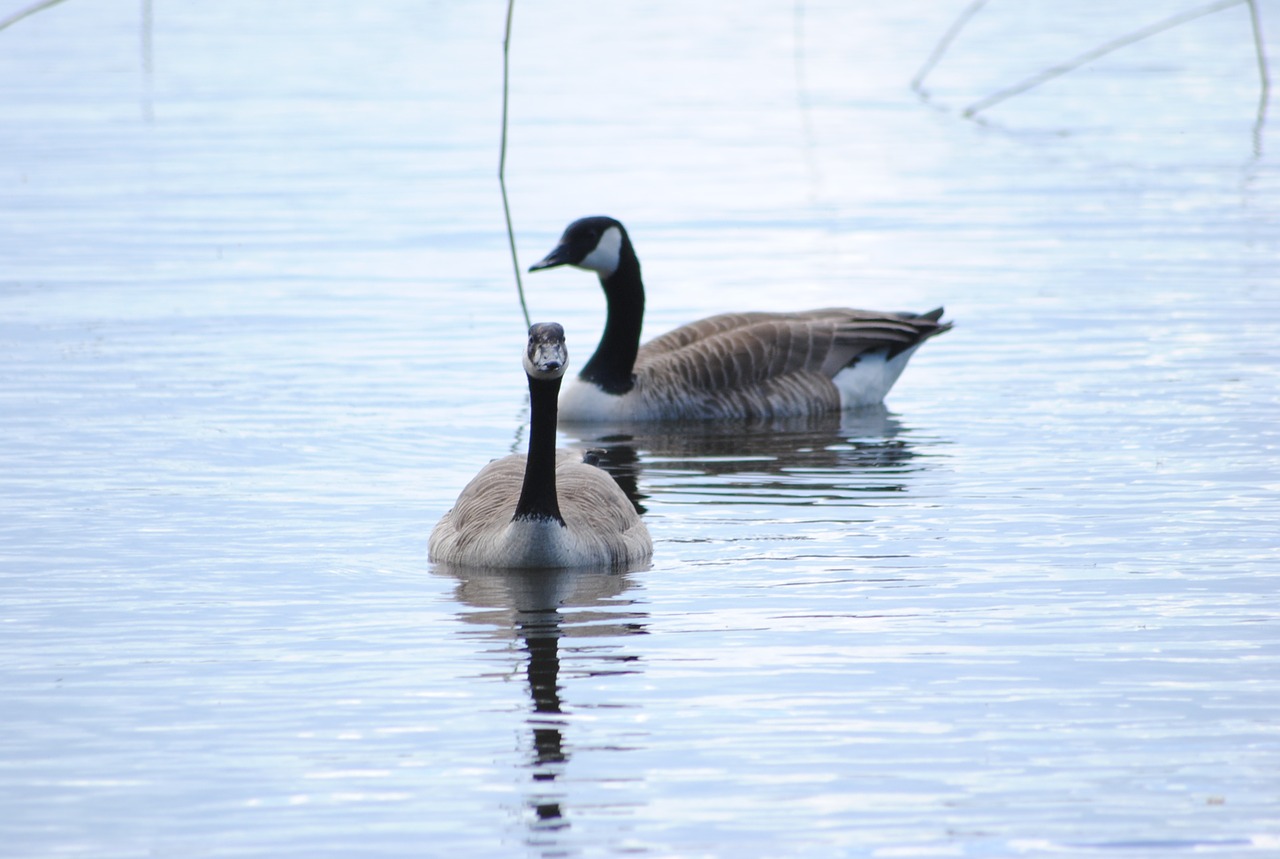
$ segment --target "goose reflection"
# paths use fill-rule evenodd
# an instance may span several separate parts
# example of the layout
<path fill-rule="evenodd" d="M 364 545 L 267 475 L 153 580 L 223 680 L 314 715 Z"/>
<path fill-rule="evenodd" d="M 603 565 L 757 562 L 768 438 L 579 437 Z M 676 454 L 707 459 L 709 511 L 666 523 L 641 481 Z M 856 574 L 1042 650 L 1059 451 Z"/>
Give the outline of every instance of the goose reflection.
<path fill-rule="evenodd" d="M 569 447 L 597 451 L 593 459 L 613 476 L 642 514 L 648 495 L 639 489 L 643 472 L 650 491 L 660 491 L 666 501 L 679 501 L 682 495 L 714 496 L 723 503 L 745 500 L 783 504 L 862 503 L 867 494 L 905 492 L 909 475 L 924 468 L 923 454 L 903 423 L 882 405 L 842 414 L 782 419 L 609 425 L 561 423 L 559 429 L 569 437 Z"/>
<path fill-rule="evenodd" d="M 524 669 L 530 705 L 526 722 L 530 741 L 526 764 L 531 777 L 525 804 L 529 812 L 531 847 L 554 847 L 543 840 L 570 826 L 563 784 L 573 745 L 565 740 L 572 704 L 565 680 L 640 673 L 639 657 L 626 651 L 626 637 L 644 633 L 647 615 L 622 595 L 630 586 L 629 572 L 584 569 L 524 570 L 471 569 L 436 563 L 433 572 L 457 579 L 455 598 L 465 608 L 458 617 L 486 639 L 514 641 L 523 652 Z"/>

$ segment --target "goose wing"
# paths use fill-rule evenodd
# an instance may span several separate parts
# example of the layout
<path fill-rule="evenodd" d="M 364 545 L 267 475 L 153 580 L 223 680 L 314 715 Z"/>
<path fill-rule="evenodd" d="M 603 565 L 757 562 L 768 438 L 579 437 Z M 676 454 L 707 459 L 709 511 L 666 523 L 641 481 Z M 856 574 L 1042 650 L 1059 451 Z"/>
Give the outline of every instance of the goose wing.
<path fill-rule="evenodd" d="M 603 557 L 614 563 L 638 560 L 649 556 L 652 551 L 652 542 L 647 529 L 631 502 L 613 478 L 600 467 L 583 462 L 580 454 L 567 452 L 560 453 L 557 463 L 557 484 L 562 515 L 569 530 L 584 540 L 596 543 Z"/>
<path fill-rule="evenodd" d="M 694 410 L 706 416 L 741 414 L 798 414 L 823 412 L 839 406 L 839 394 L 830 379 L 864 353 L 882 348 L 892 356 L 949 327 L 937 321 L 942 309 L 919 315 L 828 308 L 796 313 L 731 313 L 714 316 L 685 325 L 642 345 L 634 367 L 638 393 L 658 410 Z"/>
<path fill-rule="evenodd" d="M 433 557 L 447 550 L 456 555 L 467 550 L 483 540 L 490 539 L 509 523 L 519 499 L 524 474 L 526 457 L 522 454 L 513 454 L 492 461 L 485 465 L 462 490 L 452 508 L 439 520 L 430 537 L 429 550 Z"/>

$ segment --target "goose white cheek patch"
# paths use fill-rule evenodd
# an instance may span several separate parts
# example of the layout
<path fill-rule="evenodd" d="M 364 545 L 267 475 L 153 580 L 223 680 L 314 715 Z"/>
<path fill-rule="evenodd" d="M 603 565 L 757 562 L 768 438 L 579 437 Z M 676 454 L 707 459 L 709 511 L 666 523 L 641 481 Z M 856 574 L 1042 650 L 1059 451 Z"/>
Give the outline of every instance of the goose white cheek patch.
<path fill-rule="evenodd" d="M 605 231 L 594 249 L 579 263 L 578 267 L 595 271 L 602 277 L 606 278 L 612 275 L 619 265 L 622 238 L 621 231 L 616 227 L 609 227 Z"/>

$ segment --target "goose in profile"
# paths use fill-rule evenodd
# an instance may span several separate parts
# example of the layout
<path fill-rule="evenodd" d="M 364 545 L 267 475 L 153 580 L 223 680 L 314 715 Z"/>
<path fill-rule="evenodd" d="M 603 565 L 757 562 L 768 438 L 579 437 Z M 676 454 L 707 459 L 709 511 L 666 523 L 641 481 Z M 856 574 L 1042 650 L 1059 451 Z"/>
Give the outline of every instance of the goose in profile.
<path fill-rule="evenodd" d="M 563 327 L 553 322 L 532 325 L 523 362 L 528 379 L 531 418 L 527 455 L 514 454 L 489 462 L 463 489 L 456 502 L 433 529 L 429 542 L 429 560 L 470 567 L 545 568 L 624 565 L 649 559 L 653 550 L 650 535 L 626 495 L 604 470 L 571 453 L 556 451 L 557 398 L 568 358 Z"/>
<path fill-rule="evenodd" d="M 943 307 L 922 314 L 881 312 L 836 308 L 787 313 L 744 312 L 716 315 L 686 325 L 640 345 L 645 297 L 638 258 L 624 226 L 612 217 L 594 216 L 571 222 L 550 254 L 530 267 L 530 272 L 568 264 L 597 273 L 607 300 L 607 319 L 599 347 L 561 397 L 560 416 L 575 421 L 711 419 L 813 415 L 881 403 L 918 346 L 926 339 L 950 329 L 952 323 L 940 321 Z"/>

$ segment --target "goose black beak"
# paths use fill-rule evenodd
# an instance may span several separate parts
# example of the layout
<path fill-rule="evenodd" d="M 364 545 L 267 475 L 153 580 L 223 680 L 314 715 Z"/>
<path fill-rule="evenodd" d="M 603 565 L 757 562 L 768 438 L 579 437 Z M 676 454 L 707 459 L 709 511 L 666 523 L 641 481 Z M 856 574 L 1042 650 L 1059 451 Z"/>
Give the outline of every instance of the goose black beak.
<path fill-rule="evenodd" d="M 569 254 L 569 249 L 564 245 L 558 245 L 541 260 L 535 263 L 529 267 L 528 271 L 532 272 L 563 265 L 570 264 L 571 260 Z"/>

